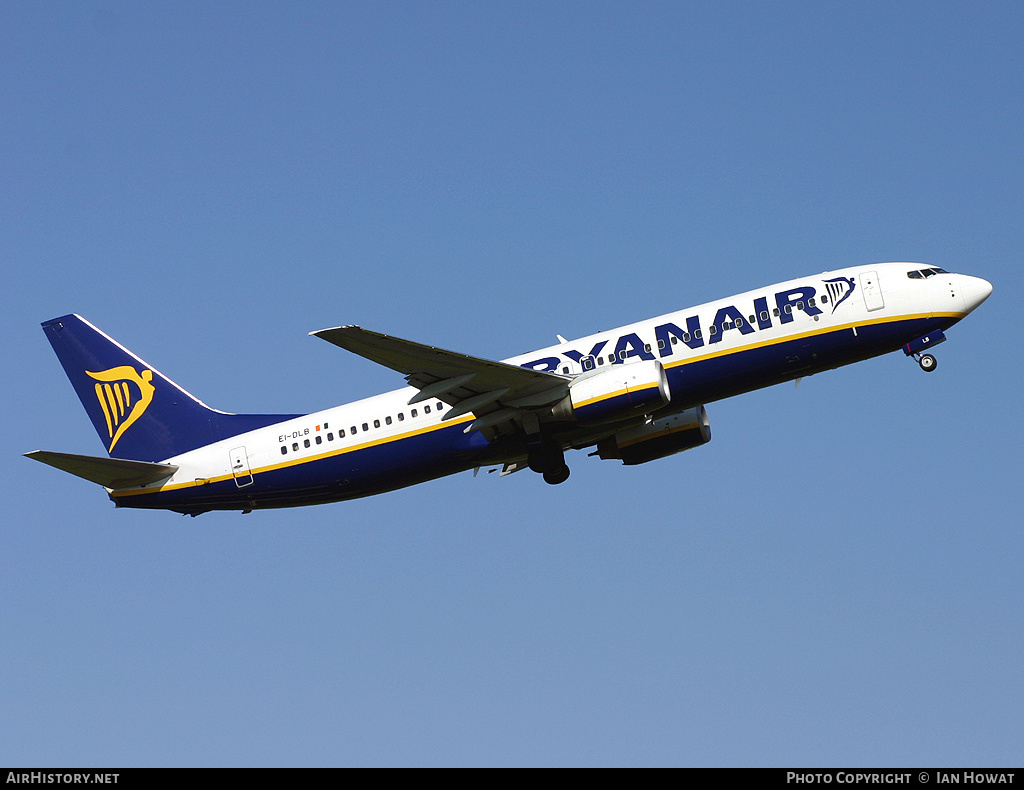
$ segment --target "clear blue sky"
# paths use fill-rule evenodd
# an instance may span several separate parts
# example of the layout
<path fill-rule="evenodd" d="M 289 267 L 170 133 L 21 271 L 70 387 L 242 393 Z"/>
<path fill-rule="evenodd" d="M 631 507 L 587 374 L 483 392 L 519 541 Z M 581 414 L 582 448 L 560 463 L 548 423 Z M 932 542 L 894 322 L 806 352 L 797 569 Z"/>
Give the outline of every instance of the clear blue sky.
<path fill-rule="evenodd" d="M 50 766 L 391 764 L 1020 765 L 1022 753 L 1024 623 L 1020 313 L 1023 211 L 1024 7 L 1017 3 L 885 3 L 5 3 L 0 9 L 0 259 L 3 263 L 2 547 L 0 565 L 0 764 Z M 550 488 L 535 475 L 461 475 L 367 500 L 289 511 L 186 517 L 113 508 L 100 488 L 19 457 L 33 448 L 96 454 L 103 449 L 37 324 L 77 311 L 214 407 L 235 411 L 311 411 L 401 386 L 401 377 L 305 334 L 347 322 L 478 355 L 498 358 L 800 275 L 883 260 L 918 260 L 992 280 L 996 292 L 937 349 L 938 371 L 927 376 L 900 353 L 708 406 L 715 438 L 705 448 L 635 468 L 572 453 L 570 481 Z"/>

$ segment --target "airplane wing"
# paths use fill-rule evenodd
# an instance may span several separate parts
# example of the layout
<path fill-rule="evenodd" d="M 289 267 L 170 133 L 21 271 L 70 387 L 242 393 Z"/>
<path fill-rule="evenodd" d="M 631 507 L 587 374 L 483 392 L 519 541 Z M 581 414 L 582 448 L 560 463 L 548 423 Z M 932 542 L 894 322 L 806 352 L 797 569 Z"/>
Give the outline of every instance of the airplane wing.
<path fill-rule="evenodd" d="M 357 326 L 344 326 L 316 331 L 311 334 L 403 374 L 410 385 L 420 391 L 409 400 L 410 405 L 433 398 L 439 399 L 452 407 L 442 418 L 448 420 L 472 412 L 477 418 L 465 431 L 480 429 L 509 421 L 524 411 L 552 403 L 566 395 L 570 378 L 559 374 L 532 370 L 505 363 L 478 358 L 370 331 Z"/>
<path fill-rule="evenodd" d="M 25 454 L 25 456 L 52 466 L 110 489 L 115 489 L 147 484 L 170 476 L 179 468 L 174 465 L 144 462 L 112 458 L 81 455 L 37 450 Z"/>

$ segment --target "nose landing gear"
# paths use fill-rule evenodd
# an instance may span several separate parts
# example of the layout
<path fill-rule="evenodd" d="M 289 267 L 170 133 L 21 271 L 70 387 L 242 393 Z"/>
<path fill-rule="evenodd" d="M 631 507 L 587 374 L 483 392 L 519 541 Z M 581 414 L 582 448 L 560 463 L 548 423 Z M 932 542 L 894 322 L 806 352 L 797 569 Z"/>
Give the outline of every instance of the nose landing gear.
<path fill-rule="evenodd" d="M 924 349 L 937 345 L 946 340 L 944 335 L 941 331 L 938 330 L 908 343 L 903 347 L 904 353 L 908 356 L 913 356 L 923 371 L 927 372 L 931 372 L 935 370 L 937 366 L 937 362 L 934 356 L 929 353 L 921 353 Z"/>

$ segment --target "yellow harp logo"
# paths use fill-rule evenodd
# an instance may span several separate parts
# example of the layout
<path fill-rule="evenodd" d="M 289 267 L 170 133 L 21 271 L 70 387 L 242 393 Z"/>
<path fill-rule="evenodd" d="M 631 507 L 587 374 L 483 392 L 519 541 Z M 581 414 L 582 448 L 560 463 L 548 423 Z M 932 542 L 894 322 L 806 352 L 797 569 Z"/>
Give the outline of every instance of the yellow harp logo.
<path fill-rule="evenodd" d="M 151 383 L 153 375 L 151 370 L 144 370 L 140 373 L 132 366 L 120 366 L 97 372 L 85 372 L 96 381 L 95 390 L 98 401 L 105 418 L 109 436 L 111 440 L 108 451 L 112 451 L 117 442 L 129 427 L 140 418 L 152 401 L 155 389 Z M 138 395 L 133 398 L 132 388 L 132 384 Z"/>

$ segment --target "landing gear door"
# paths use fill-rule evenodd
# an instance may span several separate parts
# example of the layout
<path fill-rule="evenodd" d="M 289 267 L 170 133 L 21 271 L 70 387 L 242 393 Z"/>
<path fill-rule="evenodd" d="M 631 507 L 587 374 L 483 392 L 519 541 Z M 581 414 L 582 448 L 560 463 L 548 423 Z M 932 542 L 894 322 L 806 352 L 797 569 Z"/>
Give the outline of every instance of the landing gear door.
<path fill-rule="evenodd" d="M 883 295 L 878 283 L 877 273 L 872 271 L 860 274 L 859 279 L 866 308 L 869 312 L 884 308 L 884 302 Z"/>
<path fill-rule="evenodd" d="M 231 449 L 229 456 L 231 469 L 237 487 L 242 488 L 250 485 L 254 482 L 249 466 L 246 451 L 244 446 Z"/>

